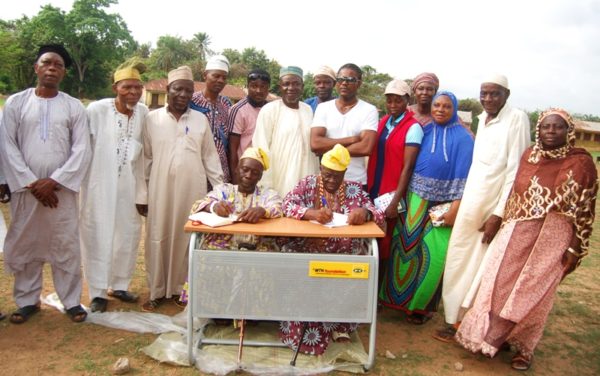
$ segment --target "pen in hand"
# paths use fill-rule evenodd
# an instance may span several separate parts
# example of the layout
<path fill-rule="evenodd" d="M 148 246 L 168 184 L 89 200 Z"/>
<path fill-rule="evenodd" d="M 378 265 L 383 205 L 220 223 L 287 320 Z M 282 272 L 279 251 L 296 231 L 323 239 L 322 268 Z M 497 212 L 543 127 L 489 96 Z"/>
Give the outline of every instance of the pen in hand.
<path fill-rule="evenodd" d="M 321 199 L 322 207 L 325 207 L 323 208 L 327 207 L 327 202 L 324 196 L 321 196 Z"/>

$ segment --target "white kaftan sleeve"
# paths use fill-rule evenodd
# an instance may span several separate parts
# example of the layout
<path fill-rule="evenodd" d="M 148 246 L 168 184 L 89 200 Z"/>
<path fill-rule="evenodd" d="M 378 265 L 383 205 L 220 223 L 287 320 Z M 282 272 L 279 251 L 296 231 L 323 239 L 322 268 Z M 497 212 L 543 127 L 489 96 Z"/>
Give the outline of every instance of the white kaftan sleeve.
<path fill-rule="evenodd" d="M 8 99 L 5 105 L 2 117 L 2 125 L 0 128 L 0 158 L 2 162 L 3 171 L 6 181 L 9 185 L 11 192 L 16 192 L 25 189 L 30 184 L 39 179 L 30 169 L 25 161 L 17 141 L 17 133 L 19 125 L 18 105 L 12 101 L 14 97 Z"/>
<path fill-rule="evenodd" d="M 206 130 L 203 134 L 201 156 L 205 172 L 209 181 L 213 187 L 223 183 L 224 177 L 222 167 L 216 147 L 213 139 L 213 135 L 207 120 L 206 121 Z"/>
<path fill-rule="evenodd" d="M 504 182 L 502 188 L 500 198 L 493 212 L 493 214 L 501 218 L 503 217 L 504 209 L 514 181 L 521 157 L 524 151 L 529 147 L 531 142 L 529 120 L 525 112 L 521 111 L 514 111 L 510 124 L 509 137 L 507 137 L 508 149 L 507 163 Z"/>
<path fill-rule="evenodd" d="M 252 146 L 262 148 L 267 154 L 271 158 L 270 148 L 273 137 L 274 129 L 277 123 L 278 119 L 279 108 L 281 100 L 278 100 L 265 105 L 260 111 L 257 118 L 254 135 L 252 141 Z M 272 169 L 268 169 L 267 171 L 264 171 L 261 180 L 261 184 L 266 187 L 273 187 L 273 182 Z"/>
<path fill-rule="evenodd" d="M 91 160 L 92 154 L 90 146 L 90 135 L 89 131 L 88 120 L 84 106 L 79 102 L 74 102 L 71 106 L 70 110 L 72 113 L 71 146 L 71 152 L 69 157 L 64 164 L 53 172 L 49 177 L 61 185 L 75 192 L 79 191 L 82 181 L 86 174 Z"/>
<path fill-rule="evenodd" d="M 138 161 L 142 166 L 136 166 L 136 172 L 140 173 L 140 176 L 136 175 L 136 204 L 144 205 L 148 205 L 148 187 L 152 165 L 152 144 L 151 133 L 149 127 L 151 120 L 152 112 L 145 115 L 142 127 L 142 139 L 143 149 Z M 139 172 L 137 168 L 143 169 Z"/>

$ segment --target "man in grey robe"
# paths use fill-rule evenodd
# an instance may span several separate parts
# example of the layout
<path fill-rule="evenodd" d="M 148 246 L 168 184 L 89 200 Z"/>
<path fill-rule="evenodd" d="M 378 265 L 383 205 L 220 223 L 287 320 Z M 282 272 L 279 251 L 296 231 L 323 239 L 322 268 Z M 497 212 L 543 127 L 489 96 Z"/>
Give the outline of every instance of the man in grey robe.
<path fill-rule="evenodd" d="M 42 288 L 42 271 L 44 262 L 51 264 L 54 287 L 69 317 L 75 322 L 85 321 L 86 313 L 80 304 L 82 281 L 81 275 L 78 218 L 78 192 L 90 160 L 90 139 L 85 110 L 80 101 L 60 91 L 58 87 L 72 61 L 62 45 L 47 45 L 40 48 L 34 67 L 38 80 L 37 87 L 27 89 L 8 98 L 5 105 L 0 132 L 1 147 L 0 152 L 5 177 L 12 194 L 11 203 L 11 222 L 7 234 L 4 251 L 5 270 L 13 274 L 15 278 L 13 294 L 18 308 L 10 317 L 10 321 L 17 324 L 23 323 L 40 309 L 40 295 Z"/>

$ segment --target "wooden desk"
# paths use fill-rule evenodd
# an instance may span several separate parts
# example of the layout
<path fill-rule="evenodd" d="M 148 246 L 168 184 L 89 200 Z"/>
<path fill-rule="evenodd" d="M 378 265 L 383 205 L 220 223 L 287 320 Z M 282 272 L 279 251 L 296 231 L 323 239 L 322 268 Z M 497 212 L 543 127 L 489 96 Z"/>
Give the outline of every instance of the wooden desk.
<path fill-rule="evenodd" d="M 385 233 L 373 222 L 368 222 L 362 225 L 330 228 L 307 221 L 290 218 L 278 218 L 274 219 L 263 220 L 254 224 L 240 222 L 229 225 L 218 227 L 211 227 L 204 225 L 193 225 L 192 221 L 188 221 L 185 226 L 185 232 L 191 232 L 226 234 L 251 234 L 259 236 L 309 237 L 336 237 L 365 238 L 384 237 Z"/>

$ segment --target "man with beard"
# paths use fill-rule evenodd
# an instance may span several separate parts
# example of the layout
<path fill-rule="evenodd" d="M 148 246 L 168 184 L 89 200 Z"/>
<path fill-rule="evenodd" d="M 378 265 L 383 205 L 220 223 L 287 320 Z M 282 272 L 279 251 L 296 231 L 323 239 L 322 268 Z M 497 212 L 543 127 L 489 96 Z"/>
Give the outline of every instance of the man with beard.
<path fill-rule="evenodd" d="M 176 303 L 186 280 L 188 268 L 188 246 L 190 234 L 183 231 L 189 213 L 189 209 L 198 197 L 203 197 L 207 192 L 207 179 L 214 186 L 223 182 L 223 176 L 217 152 L 207 118 L 200 112 L 191 110 L 188 105 L 193 94 L 194 86 L 192 71 L 188 66 L 183 66 L 169 72 L 167 89 L 168 93 L 168 103 L 166 107 L 154 110 L 147 115 L 143 130 L 144 156 L 149 166 L 146 170 L 148 186 L 147 199 L 141 195 L 138 203 L 142 212 L 147 211 L 145 254 L 147 277 L 150 290 L 150 297 L 141 309 L 151 313 L 167 300 L 173 298 Z"/>
<path fill-rule="evenodd" d="M 232 177 L 233 184 L 239 184 L 238 167 L 239 160 L 246 149 L 251 146 L 254 132 L 259 111 L 267 102 L 267 98 L 271 81 L 269 73 L 261 69 L 254 69 L 247 75 L 247 87 L 248 93 L 247 97 L 241 100 L 230 109 L 227 127 L 231 132 L 229 135 L 229 166 Z"/>
<path fill-rule="evenodd" d="M 114 74 L 113 90 L 116 94 L 116 98 L 107 98 L 91 103 L 87 108 L 93 152 L 92 161 L 85 180 L 82 185 L 80 219 L 81 249 L 85 276 L 88 283 L 91 311 L 105 312 L 108 303 L 107 296 L 111 296 L 125 302 L 135 302 L 139 297 L 127 290 L 134 270 L 140 236 L 142 219 L 135 206 L 136 190 L 145 186 L 142 151 L 142 126 L 149 109 L 139 102 L 143 91 L 141 75 L 145 70 L 145 65 L 134 60 L 125 63 L 118 68 Z"/>
<path fill-rule="evenodd" d="M 299 180 L 308 175 L 317 173 L 319 166 L 318 160 L 310 149 L 310 124 L 312 120 L 312 111 L 308 105 L 300 101 L 303 89 L 303 72 L 298 66 L 281 67 L 279 81 L 281 99 L 266 104 L 259 113 L 252 142 L 253 147 L 259 147 L 266 151 L 272 162 L 271 168 L 263 174 L 262 182 L 265 186 L 273 188 L 282 196 L 291 190 Z"/>

